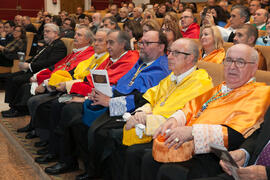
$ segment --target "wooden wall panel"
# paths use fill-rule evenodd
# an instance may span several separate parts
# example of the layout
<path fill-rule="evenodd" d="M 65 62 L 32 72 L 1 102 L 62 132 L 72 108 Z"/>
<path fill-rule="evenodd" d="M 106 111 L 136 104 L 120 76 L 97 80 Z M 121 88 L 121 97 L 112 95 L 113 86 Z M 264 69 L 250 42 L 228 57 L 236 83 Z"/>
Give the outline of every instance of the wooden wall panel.
<path fill-rule="evenodd" d="M 84 10 L 84 0 L 61 0 L 61 10 L 64 10 L 70 13 L 76 13 L 77 6 L 78 8 L 79 6 L 83 8 Z"/>

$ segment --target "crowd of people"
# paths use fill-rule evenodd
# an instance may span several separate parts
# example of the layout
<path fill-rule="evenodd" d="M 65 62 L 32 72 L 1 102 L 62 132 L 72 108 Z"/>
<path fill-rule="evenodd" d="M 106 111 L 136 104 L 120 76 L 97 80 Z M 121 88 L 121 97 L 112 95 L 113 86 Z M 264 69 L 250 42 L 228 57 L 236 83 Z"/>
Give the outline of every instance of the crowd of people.
<path fill-rule="evenodd" d="M 31 22 L 30 17 L 17 15 L 14 20 L 0 21 L 0 66 L 11 67 L 14 59 L 18 59 L 18 52 L 26 52 L 26 32 L 33 32 L 35 35 L 31 49 L 30 58 L 19 63 L 19 72 L 11 73 L 6 76 L 5 91 L 5 103 L 9 104 L 10 109 L 0 112 L 4 118 L 9 118 L 30 115 L 29 125 L 17 129 L 18 133 L 27 132 L 26 139 L 41 138 L 34 145 L 39 148 L 35 162 L 40 164 L 55 163 L 44 170 L 47 174 L 54 175 L 79 170 L 78 159 L 83 161 L 84 173 L 76 176 L 76 180 L 101 178 L 106 179 L 140 179 L 144 180 L 155 179 L 163 180 L 190 179 L 233 179 L 236 173 L 239 179 L 268 179 L 270 175 L 270 164 L 268 146 L 269 139 L 268 132 L 270 117 L 270 87 L 261 82 L 256 82 L 255 74 L 257 70 L 269 70 L 269 64 L 257 45 L 270 46 L 270 30 L 269 1 L 265 0 L 234 1 L 230 0 L 208 0 L 201 12 L 198 12 L 196 3 L 184 3 L 179 0 L 175 0 L 164 3 L 147 4 L 136 7 L 133 2 L 122 3 L 120 8 L 115 4 L 110 4 L 106 14 L 102 14 L 92 6 L 85 14 L 80 6 L 74 15 L 62 10 L 58 15 L 52 15 L 47 12 L 38 12 L 35 22 Z M 200 61 L 224 65 L 224 81 L 214 88 L 212 78 L 205 69 L 197 68 Z M 240 168 L 234 171 L 228 162 L 220 160 L 210 149 L 210 143 L 226 147 Z M 95 87 L 96 81 L 105 81 L 110 85 L 109 94 Z M 61 38 L 74 38 L 72 52 L 67 55 L 67 48 Z M 227 50 L 224 45 L 228 42 L 234 43 Z M 107 79 L 97 74 L 97 72 L 105 72 Z M 39 24 L 38 30 L 32 23 Z M 263 36 L 259 37 L 260 32 L 264 32 Z"/>

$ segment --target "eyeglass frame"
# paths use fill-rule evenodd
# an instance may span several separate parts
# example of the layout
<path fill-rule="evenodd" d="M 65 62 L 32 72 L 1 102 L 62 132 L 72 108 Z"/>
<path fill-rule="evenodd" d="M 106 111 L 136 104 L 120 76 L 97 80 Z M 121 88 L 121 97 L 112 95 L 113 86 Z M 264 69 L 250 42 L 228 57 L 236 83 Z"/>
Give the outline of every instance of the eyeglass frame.
<path fill-rule="evenodd" d="M 182 52 L 182 51 L 173 50 L 173 52 L 169 47 L 167 50 L 168 54 L 168 56 L 171 52 L 173 56 L 176 57 L 180 54 L 182 54 L 186 56 L 191 55 L 191 53 Z"/>
<path fill-rule="evenodd" d="M 149 46 L 151 44 L 155 43 L 162 44 L 162 42 L 158 41 L 157 42 L 147 41 L 141 41 L 137 42 L 137 45 L 140 46 L 146 46 L 144 45 Z"/>
<path fill-rule="evenodd" d="M 223 64 L 225 66 L 229 66 L 233 64 L 236 64 L 234 65 L 238 68 L 242 68 L 246 66 L 246 64 L 254 64 L 257 62 L 247 61 L 246 61 L 242 58 L 238 58 L 235 60 L 234 60 L 231 58 L 228 57 L 224 59 Z M 229 61 L 227 60 L 228 58 L 232 60 Z M 240 65 L 236 63 L 240 63 L 242 65 L 238 66 Z"/>

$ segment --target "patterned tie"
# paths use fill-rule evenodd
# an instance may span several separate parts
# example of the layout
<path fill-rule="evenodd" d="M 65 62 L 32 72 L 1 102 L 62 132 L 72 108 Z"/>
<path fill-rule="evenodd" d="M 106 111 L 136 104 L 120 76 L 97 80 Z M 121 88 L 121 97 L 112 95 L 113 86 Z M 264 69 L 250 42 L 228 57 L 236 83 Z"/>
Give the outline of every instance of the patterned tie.
<path fill-rule="evenodd" d="M 264 148 L 261 153 L 260 153 L 256 163 L 257 165 L 270 166 L 270 143 L 268 143 Z"/>

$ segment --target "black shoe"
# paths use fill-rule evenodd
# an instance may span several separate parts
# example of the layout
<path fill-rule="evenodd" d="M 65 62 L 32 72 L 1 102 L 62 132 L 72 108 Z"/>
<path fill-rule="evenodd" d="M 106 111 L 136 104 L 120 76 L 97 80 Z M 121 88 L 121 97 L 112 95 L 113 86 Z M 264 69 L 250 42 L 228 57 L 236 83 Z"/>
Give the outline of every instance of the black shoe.
<path fill-rule="evenodd" d="M 55 162 L 57 160 L 57 156 L 54 154 L 46 154 L 46 155 L 38 157 L 35 158 L 35 162 L 36 162 L 40 164 L 47 164 L 45 163 Z"/>
<path fill-rule="evenodd" d="M 89 180 L 90 178 L 90 177 L 87 172 L 84 172 L 84 173 L 76 176 L 76 180 Z"/>
<path fill-rule="evenodd" d="M 17 131 L 18 133 L 29 132 L 33 130 L 33 129 L 30 124 L 27 124 L 25 127 L 17 129 Z"/>
<path fill-rule="evenodd" d="M 55 175 L 59 174 L 64 173 L 75 171 L 79 169 L 78 164 L 79 163 L 74 163 L 70 164 L 62 163 L 59 162 L 54 165 L 46 168 L 45 167 L 45 172 L 51 175 Z"/>
<path fill-rule="evenodd" d="M 49 151 L 47 147 L 44 148 L 37 151 L 38 156 L 39 155 L 45 155 L 49 153 Z"/>
<path fill-rule="evenodd" d="M 2 116 L 4 114 L 5 114 L 13 112 L 15 109 L 11 108 L 9 110 L 1 111 Z"/>
<path fill-rule="evenodd" d="M 35 130 L 33 130 L 29 132 L 25 137 L 27 139 L 32 139 L 38 137 Z"/>
<path fill-rule="evenodd" d="M 35 142 L 34 146 L 37 147 L 44 147 L 48 145 L 48 141 L 44 140 L 44 141 Z"/>
<path fill-rule="evenodd" d="M 6 112 L 2 112 L 2 116 L 6 118 L 10 118 L 23 116 L 26 114 L 24 113 L 14 109 L 10 109 L 12 110 Z"/>

